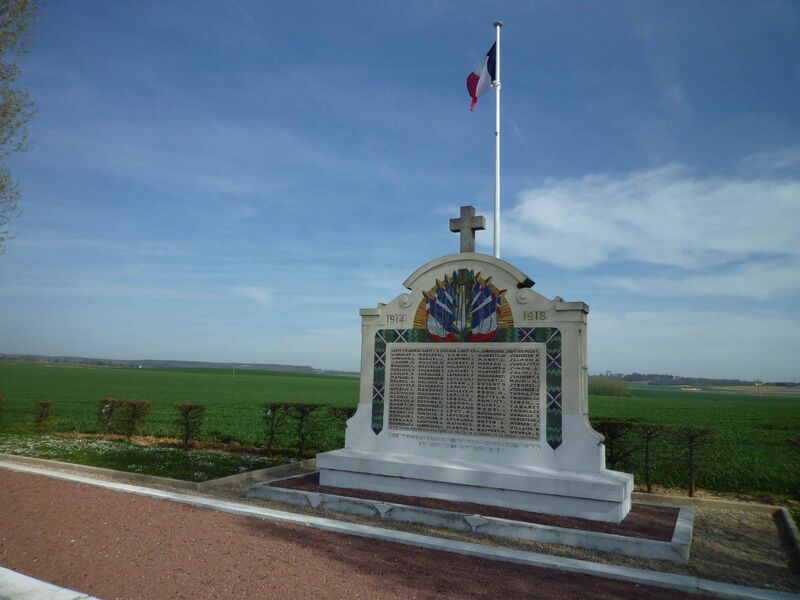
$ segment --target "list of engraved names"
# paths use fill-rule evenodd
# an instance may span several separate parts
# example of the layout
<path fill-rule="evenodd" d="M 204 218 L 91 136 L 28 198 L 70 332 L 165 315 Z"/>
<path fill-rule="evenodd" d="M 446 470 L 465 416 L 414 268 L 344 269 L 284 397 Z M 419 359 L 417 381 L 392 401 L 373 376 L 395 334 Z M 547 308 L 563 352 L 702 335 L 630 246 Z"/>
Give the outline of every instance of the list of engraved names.
<path fill-rule="evenodd" d="M 387 374 L 388 428 L 394 430 L 412 430 L 482 436 L 540 439 L 540 409 L 542 394 L 543 347 L 537 344 L 483 343 L 403 344 L 389 343 L 387 347 Z"/>

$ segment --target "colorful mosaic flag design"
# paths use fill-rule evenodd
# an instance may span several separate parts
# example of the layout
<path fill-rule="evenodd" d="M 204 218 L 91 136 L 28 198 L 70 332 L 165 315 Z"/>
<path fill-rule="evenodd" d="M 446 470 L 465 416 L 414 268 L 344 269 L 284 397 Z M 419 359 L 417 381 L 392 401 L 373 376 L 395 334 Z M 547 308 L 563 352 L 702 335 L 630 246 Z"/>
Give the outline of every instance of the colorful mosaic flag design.
<path fill-rule="evenodd" d="M 493 341 L 500 327 L 513 327 L 513 317 L 507 302 L 504 297 L 506 290 L 500 290 L 491 281 L 491 277 L 483 278 L 480 272 L 466 269 L 460 269 L 440 280 L 436 279 L 436 285 L 431 289 L 422 293 L 424 297 L 417 311 L 414 322 L 414 328 L 426 328 L 433 340 L 439 342 L 486 342 Z"/>

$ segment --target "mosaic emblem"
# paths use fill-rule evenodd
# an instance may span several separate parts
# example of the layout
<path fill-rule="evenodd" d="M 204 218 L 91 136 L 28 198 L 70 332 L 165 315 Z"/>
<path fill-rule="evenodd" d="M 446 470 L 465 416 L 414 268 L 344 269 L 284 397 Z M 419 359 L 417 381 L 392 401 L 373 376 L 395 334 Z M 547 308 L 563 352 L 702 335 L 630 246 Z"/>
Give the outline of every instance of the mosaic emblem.
<path fill-rule="evenodd" d="M 414 322 L 414 328 L 425 328 L 433 342 L 494 342 L 499 329 L 513 328 L 513 318 L 509 304 L 504 297 L 506 290 L 499 290 L 491 281 L 491 277 L 485 278 L 471 270 L 463 269 L 453 272 L 452 276 L 446 275 L 443 281 L 436 279 L 436 285 L 430 290 L 423 292 L 424 297 L 417 310 Z"/>

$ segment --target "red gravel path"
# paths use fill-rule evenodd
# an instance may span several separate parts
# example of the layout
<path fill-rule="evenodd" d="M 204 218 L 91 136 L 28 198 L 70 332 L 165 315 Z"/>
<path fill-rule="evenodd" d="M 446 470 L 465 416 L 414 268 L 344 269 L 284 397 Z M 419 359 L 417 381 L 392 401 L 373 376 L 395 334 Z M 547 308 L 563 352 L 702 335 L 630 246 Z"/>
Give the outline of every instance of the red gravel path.
<path fill-rule="evenodd" d="M 53 583 L 104 598 L 301 598 L 544 598 L 694 598 L 687 594 L 598 578 L 486 560 L 320 531 L 309 527 L 274 523 L 45 477 L 0 469 L 0 565 Z"/>

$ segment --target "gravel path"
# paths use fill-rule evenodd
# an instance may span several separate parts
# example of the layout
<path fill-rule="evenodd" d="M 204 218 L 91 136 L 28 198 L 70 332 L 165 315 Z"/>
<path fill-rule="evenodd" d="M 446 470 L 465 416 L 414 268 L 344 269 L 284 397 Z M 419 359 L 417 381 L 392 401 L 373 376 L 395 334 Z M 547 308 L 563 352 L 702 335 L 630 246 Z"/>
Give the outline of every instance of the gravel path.
<path fill-rule="evenodd" d="M 696 598 L 684 593 L 551 570 L 521 566 L 325 532 L 301 526 L 281 524 L 239 516 L 29 474 L 0 470 L 0 565 L 63 586 L 104 598 L 217 598 L 240 597 L 288 598 L 527 598 Z"/>

